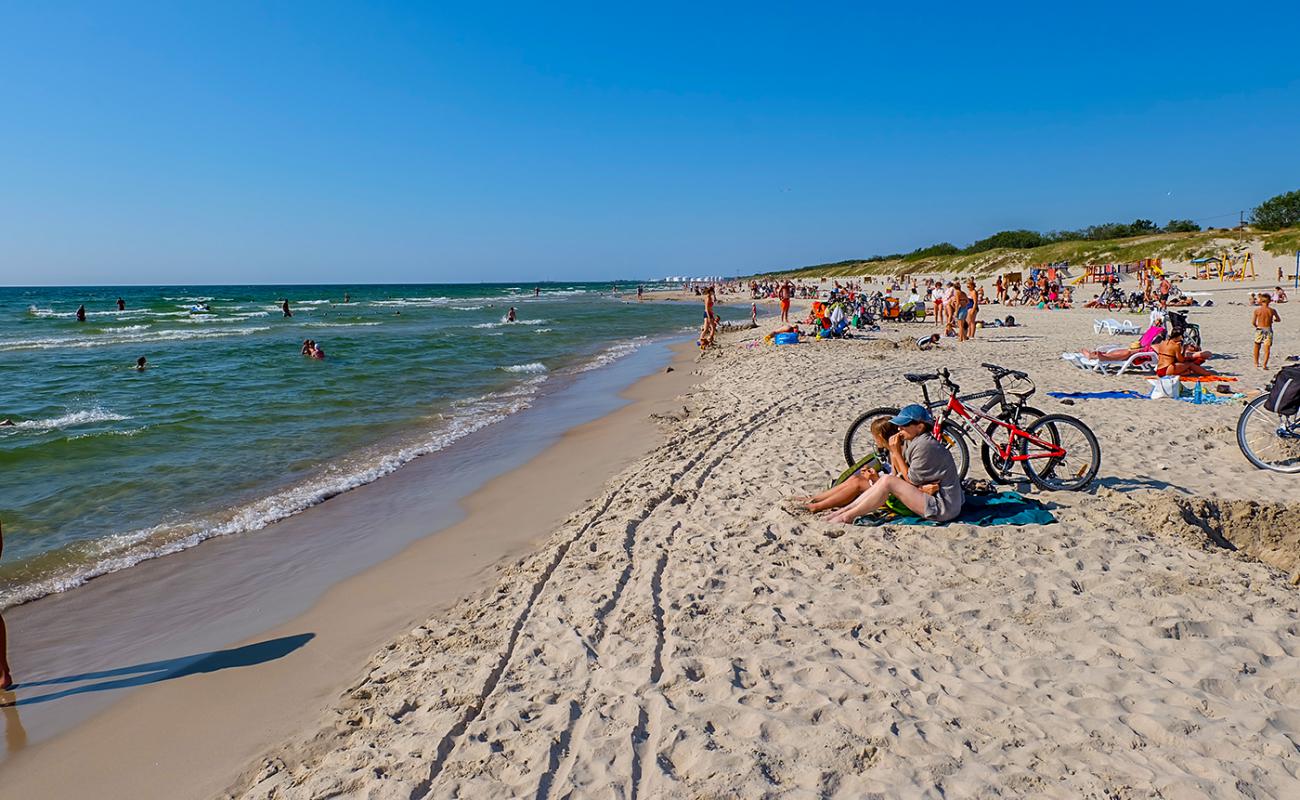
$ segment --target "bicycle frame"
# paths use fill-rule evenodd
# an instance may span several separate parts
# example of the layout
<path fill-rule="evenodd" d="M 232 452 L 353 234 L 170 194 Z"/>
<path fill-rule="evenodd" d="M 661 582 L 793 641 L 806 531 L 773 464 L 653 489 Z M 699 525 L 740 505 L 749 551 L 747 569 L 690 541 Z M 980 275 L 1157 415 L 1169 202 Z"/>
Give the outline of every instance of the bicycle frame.
<path fill-rule="evenodd" d="M 1036 458 L 1059 458 L 1066 455 L 1066 451 L 1057 444 L 1046 441 L 1030 434 L 1014 424 L 1000 420 L 980 410 L 971 411 L 963 404 L 955 392 L 950 392 L 949 400 L 940 418 L 936 419 L 933 432 L 936 438 L 941 438 L 941 427 L 953 413 L 967 421 L 967 427 L 971 430 L 991 448 L 1004 463 L 1021 462 Z M 1005 445 L 1000 445 L 974 422 L 976 418 L 986 420 L 999 427 L 1008 429 L 1011 433 Z M 1024 439 L 1038 447 L 1044 448 L 1045 452 L 1026 453 L 1013 455 L 1012 450 L 1017 438 Z"/>

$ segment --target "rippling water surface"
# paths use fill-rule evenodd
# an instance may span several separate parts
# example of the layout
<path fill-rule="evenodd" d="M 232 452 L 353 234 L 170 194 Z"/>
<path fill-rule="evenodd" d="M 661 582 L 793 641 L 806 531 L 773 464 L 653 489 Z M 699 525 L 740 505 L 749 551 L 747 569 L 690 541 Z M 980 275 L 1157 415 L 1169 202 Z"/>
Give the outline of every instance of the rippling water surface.
<path fill-rule="evenodd" d="M 699 324 L 696 305 L 635 302 L 635 287 L 622 286 L 616 299 L 607 284 L 547 284 L 536 298 L 531 287 L 458 283 L 454 285 L 271 287 L 0 288 L 0 419 L 14 423 L 0 427 L 0 512 L 6 547 L 0 571 L 0 607 L 75 586 L 89 578 L 193 545 L 212 536 L 255 530 L 381 475 L 527 406 L 548 383 L 616 359 L 649 339 Z M 313 361 L 298 354 L 304 338 L 320 342 L 328 357 Z M 293 316 L 285 319 L 278 302 L 287 297 Z M 78 323 L 74 311 L 84 302 L 88 319 Z M 508 307 L 517 307 L 517 322 L 504 322 Z M 133 369 L 139 356 L 149 359 L 145 372 Z"/>

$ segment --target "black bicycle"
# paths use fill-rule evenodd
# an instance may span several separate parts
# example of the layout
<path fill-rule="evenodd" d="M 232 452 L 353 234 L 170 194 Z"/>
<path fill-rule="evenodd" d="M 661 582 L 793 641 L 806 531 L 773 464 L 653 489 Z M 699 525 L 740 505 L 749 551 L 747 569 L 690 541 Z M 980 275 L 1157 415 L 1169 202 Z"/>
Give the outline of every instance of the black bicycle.
<path fill-rule="evenodd" d="M 1027 399 L 1035 393 L 1036 387 L 1027 373 L 984 362 L 983 367 L 991 372 L 995 388 L 987 391 L 965 395 L 958 398 L 964 403 L 988 399 L 979 412 L 995 416 L 998 420 L 1026 427 L 1047 414 L 1027 404 Z M 880 417 L 891 418 L 899 412 L 899 407 L 876 407 L 859 416 L 849 427 L 844 439 L 844 456 L 851 469 L 861 462 L 883 457 L 871 432 L 871 424 Z M 985 441 L 976 430 L 964 435 L 962 428 L 974 424 L 959 417 L 944 422 L 940 427 L 941 439 L 952 454 L 961 478 L 965 480 L 969 467 L 970 456 L 967 435 L 974 441 Z M 981 444 L 981 459 L 989 476 L 999 483 L 1012 483 L 1007 463 L 986 444 Z M 934 374 L 906 374 L 905 379 L 920 386 L 925 407 L 933 413 L 947 407 L 947 398 L 932 400 L 927 383 L 940 378 Z M 991 435 L 998 426 L 989 422 L 987 432 Z M 989 414 L 996 406 L 997 414 Z"/>

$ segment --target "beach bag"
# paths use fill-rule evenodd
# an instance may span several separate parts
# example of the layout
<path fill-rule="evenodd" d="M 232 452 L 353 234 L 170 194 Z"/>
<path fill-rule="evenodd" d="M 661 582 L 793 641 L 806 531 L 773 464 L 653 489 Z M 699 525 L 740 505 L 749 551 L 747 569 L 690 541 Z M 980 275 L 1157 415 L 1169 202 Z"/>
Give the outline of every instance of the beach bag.
<path fill-rule="evenodd" d="M 1175 398 L 1179 397 L 1181 390 L 1181 384 L 1179 376 L 1166 376 L 1154 378 L 1148 381 L 1151 386 L 1150 399 L 1154 399 Z"/>
<path fill-rule="evenodd" d="M 1294 416 L 1300 408 L 1300 364 L 1280 369 L 1264 405 L 1267 410 L 1282 416 Z"/>

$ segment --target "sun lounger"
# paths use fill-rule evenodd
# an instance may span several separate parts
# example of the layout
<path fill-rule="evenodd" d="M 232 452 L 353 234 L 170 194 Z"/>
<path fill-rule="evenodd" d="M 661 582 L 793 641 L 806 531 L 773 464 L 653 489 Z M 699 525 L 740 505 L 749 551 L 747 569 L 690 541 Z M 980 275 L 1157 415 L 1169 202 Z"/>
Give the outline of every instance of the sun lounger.
<path fill-rule="evenodd" d="M 1094 320 L 1094 334 L 1106 333 L 1112 335 L 1140 335 L 1142 331 L 1139 326 L 1132 322 L 1127 320 L 1121 321 L 1113 319 L 1109 319 L 1101 320 Z"/>
<path fill-rule="evenodd" d="M 1081 353 L 1063 353 L 1061 358 L 1079 368 L 1103 374 L 1150 373 L 1155 371 L 1157 358 L 1155 352 L 1140 352 L 1132 355 L 1123 361 L 1110 361 L 1088 358 Z"/>

